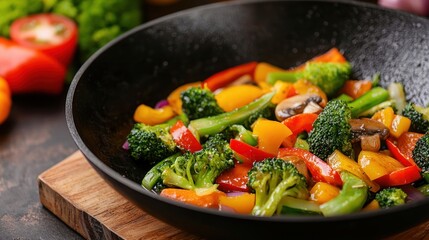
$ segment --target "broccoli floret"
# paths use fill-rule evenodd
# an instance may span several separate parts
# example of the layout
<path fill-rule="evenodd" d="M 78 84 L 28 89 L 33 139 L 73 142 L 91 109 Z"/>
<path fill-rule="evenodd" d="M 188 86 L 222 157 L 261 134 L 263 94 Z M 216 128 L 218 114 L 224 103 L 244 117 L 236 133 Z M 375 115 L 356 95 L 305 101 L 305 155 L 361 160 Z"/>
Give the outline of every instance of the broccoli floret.
<path fill-rule="evenodd" d="M 122 33 L 140 24 L 142 19 L 139 0 L 129 0 L 125 1 L 121 0 L 83 0 L 78 3 L 79 14 L 75 17 L 79 27 L 79 42 L 80 56 L 82 60 L 85 60 L 97 50 Z"/>
<path fill-rule="evenodd" d="M 388 187 L 390 188 L 385 188 L 376 193 L 375 198 L 379 204 L 381 208 L 388 208 L 400 205 L 405 203 L 406 201 L 407 195 L 401 188 L 393 187 Z"/>
<path fill-rule="evenodd" d="M 169 132 L 171 125 L 172 124 L 168 123 L 160 124 L 152 126 L 141 123 L 136 123 L 131 130 L 127 137 L 129 148 L 130 153 L 133 158 L 138 160 L 142 160 L 149 164 L 154 164 L 167 157 L 172 155 L 178 151 L 177 146 Z"/>
<path fill-rule="evenodd" d="M 277 158 L 269 158 L 259 162 L 256 162 L 248 173 L 248 185 L 255 193 L 255 205 L 252 211 L 252 215 L 263 216 L 271 216 L 276 212 L 283 197 L 287 196 L 302 199 L 307 199 L 309 194 L 307 187 L 306 177 L 299 173 L 295 166 L 291 163 Z"/>
<path fill-rule="evenodd" d="M 213 135 L 217 133 L 222 132 L 230 126 L 236 124 L 242 124 L 247 121 L 249 117 L 256 115 L 260 116 L 259 113 L 267 108 L 271 103 L 271 98 L 273 97 L 274 93 L 271 92 L 264 95 L 250 103 L 242 107 L 229 112 L 224 113 L 214 116 L 192 120 L 189 124 L 189 129 L 194 132 L 195 135 L 200 136 Z"/>
<path fill-rule="evenodd" d="M 178 187 L 187 189 L 210 188 L 214 186 L 215 179 L 224 171 L 234 166 L 233 153 L 229 146 L 229 142 L 224 138 L 223 134 L 218 134 L 208 138 L 204 144 L 202 150 L 194 153 L 187 152 L 175 159 L 171 165 L 163 170 L 161 177 L 165 185 Z"/>
<path fill-rule="evenodd" d="M 415 146 L 412 152 L 412 156 L 415 162 L 421 169 L 422 174 L 427 181 L 428 181 L 429 177 L 429 133 L 427 133 L 424 135 L 417 141 Z"/>
<path fill-rule="evenodd" d="M 330 62 L 326 63 L 322 62 L 308 62 L 303 70 L 299 71 L 289 72 L 279 72 L 273 73 L 268 75 L 268 80 L 267 80 L 270 84 L 274 84 L 278 80 L 290 82 L 294 82 L 300 79 L 305 79 L 317 86 L 321 88 L 327 95 L 327 96 L 331 97 L 344 85 L 345 81 L 349 79 L 351 72 L 351 66 L 348 62 L 342 63 L 334 63 Z"/>
<path fill-rule="evenodd" d="M 188 117 L 191 120 L 212 116 L 224 113 L 223 109 L 219 106 L 215 98 L 215 95 L 210 90 L 206 88 L 196 87 L 191 87 L 181 93 L 180 98 L 182 102 L 182 110 Z"/>
<path fill-rule="evenodd" d="M 313 128 L 310 132 L 307 140 L 309 145 L 309 151 L 324 160 L 337 149 L 349 157 L 352 153 L 351 134 L 351 127 L 349 122 L 351 118 L 351 111 L 346 102 L 342 100 L 330 100 L 313 124 Z"/>
<path fill-rule="evenodd" d="M 162 172 L 174 162 L 176 158 L 180 156 L 180 152 L 166 158 L 159 162 L 148 171 L 145 175 L 142 181 L 142 186 L 149 190 L 153 190 L 154 192 L 159 193 L 163 190 L 162 189 L 166 187 L 163 183 L 161 177 Z"/>
<path fill-rule="evenodd" d="M 426 133 L 429 129 L 429 108 L 425 108 L 414 103 L 410 102 L 405 107 L 402 113 L 405 117 L 409 118 L 411 121 L 410 131 L 421 133 Z"/>

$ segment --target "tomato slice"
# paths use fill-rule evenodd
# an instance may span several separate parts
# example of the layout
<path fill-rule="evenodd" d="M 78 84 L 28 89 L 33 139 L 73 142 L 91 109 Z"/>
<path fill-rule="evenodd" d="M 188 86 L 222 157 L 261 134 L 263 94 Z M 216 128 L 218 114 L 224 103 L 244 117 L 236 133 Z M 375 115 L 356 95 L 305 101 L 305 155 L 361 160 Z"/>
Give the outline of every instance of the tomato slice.
<path fill-rule="evenodd" d="M 48 13 L 41 14 L 37 14 L 19 18 L 11 24 L 10 33 L 11 39 L 21 45 L 29 48 L 36 49 L 56 59 L 65 66 L 68 66 L 72 59 L 77 45 L 77 26 L 74 21 L 64 16 Z"/>

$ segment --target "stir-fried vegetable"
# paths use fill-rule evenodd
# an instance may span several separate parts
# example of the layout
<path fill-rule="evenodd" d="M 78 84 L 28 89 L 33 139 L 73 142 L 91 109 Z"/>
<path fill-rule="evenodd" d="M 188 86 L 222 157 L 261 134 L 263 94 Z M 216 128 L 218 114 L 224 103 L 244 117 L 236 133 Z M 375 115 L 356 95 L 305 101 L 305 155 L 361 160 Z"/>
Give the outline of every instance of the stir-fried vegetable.
<path fill-rule="evenodd" d="M 194 205 L 260 216 L 287 215 L 314 215 L 327 217 L 398 206 L 419 198 L 408 197 L 407 192 L 418 192 L 423 197 L 428 195 L 429 177 L 429 139 L 427 129 L 426 109 L 406 100 L 403 86 L 399 83 L 392 83 L 385 89 L 375 81 L 350 79 L 351 65 L 338 49 L 334 48 L 295 68 L 283 68 L 264 62 L 250 62 L 226 69 L 198 82 L 186 84 L 175 89 L 160 106 L 153 108 L 141 104 L 137 109 L 136 124 L 128 136 L 128 150 L 135 160 L 145 161 L 150 167 L 142 182 L 143 187 L 163 196 Z"/>

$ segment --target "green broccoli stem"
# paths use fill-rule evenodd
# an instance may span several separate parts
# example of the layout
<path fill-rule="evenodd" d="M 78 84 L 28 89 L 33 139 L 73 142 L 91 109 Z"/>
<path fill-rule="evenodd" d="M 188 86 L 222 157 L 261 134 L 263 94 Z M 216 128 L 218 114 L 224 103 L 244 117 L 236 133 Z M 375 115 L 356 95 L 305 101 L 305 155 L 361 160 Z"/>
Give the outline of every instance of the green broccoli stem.
<path fill-rule="evenodd" d="M 292 177 L 287 179 L 280 182 L 274 189 L 265 202 L 262 206 L 256 206 L 256 203 L 252 211 L 252 214 L 258 216 L 271 216 L 275 213 L 280 202 L 287 191 L 287 189 L 295 185 L 297 181 L 294 177 Z M 270 182 L 276 182 L 277 177 L 273 179 L 275 180 L 270 180 Z M 269 186 L 272 187 L 274 186 Z"/>
<path fill-rule="evenodd" d="M 190 190 L 195 188 L 193 184 L 186 178 L 175 173 L 171 168 L 167 167 L 162 173 L 162 175 L 163 183 L 166 185 L 170 185 Z"/>
<path fill-rule="evenodd" d="M 161 177 L 163 170 L 170 166 L 174 161 L 180 154 L 181 153 L 177 153 L 161 161 L 151 168 L 145 175 L 142 181 L 142 186 L 149 190 L 150 190 L 154 187 L 157 182 L 161 180 Z"/>
<path fill-rule="evenodd" d="M 356 118 L 357 117 L 362 113 L 375 106 L 389 99 L 389 92 L 385 89 L 381 87 L 375 87 L 360 97 L 349 103 L 348 104 L 351 110 L 352 118 Z"/>
<path fill-rule="evenodd" d="M 238 124 L 243 122 L 253 114 L 265 108 L 269 105 L 274 94 L 275 93 L 271 92 L 264 95 L 258 99 L 242 107 L 232 111 L 209 117 L 197 119 L 190 121 L 188 128 L 196 135 L 199 136 L 213 135 L 222 131 L 228 127 L 234 124 Z"/>
<path fill-rule="evenodd" d="M 195 188 L 207 188 L 213 186 L 213 182 L 214 183 L 217 176 L 220 175 L 221 171 L 213 169 L 209 169 L 204 173 L 199 175 L 197 179 L 195 181 Z"/>
<path fill-rule="evenodd" d="M 319 206 L 324 216 L 333 216 L 347 214 L 359 211 L 363 206 L 366 201 L 368 194 L 368 186 L 361 179 L 350 173 L 346 171 L 341 171 L 341 177 L 344 183 L 342 189 L 339 194 L 334 198 L 327 202 Z"/>

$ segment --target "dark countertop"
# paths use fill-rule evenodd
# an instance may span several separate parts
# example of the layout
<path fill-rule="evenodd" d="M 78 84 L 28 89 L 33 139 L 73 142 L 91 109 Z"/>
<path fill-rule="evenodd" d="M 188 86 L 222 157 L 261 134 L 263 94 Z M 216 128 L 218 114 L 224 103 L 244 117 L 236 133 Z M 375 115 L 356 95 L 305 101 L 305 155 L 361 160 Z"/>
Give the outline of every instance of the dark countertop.
<path fill-rule="evenodd" d="M 12 112 L 9 118 L 0 128 L 0 239 L 81 239 L 83 238 L 40 204 L 38 192 L 37 178 L 40 174 L 76 151 L 77 148 L 69 133 L 66 122 L 64 108 L 67 88 L 65 88 L 62 95 L 56 96 L 42 96 L 38 95 L 14 96 Z M 195 1 L 187 0 L 174 5 L 166 7 L 146 7 L 145 13 L 148 20 L 179 10 L 216 1 Z"/>

